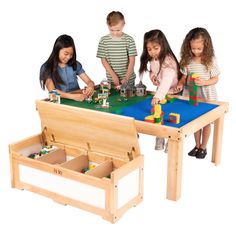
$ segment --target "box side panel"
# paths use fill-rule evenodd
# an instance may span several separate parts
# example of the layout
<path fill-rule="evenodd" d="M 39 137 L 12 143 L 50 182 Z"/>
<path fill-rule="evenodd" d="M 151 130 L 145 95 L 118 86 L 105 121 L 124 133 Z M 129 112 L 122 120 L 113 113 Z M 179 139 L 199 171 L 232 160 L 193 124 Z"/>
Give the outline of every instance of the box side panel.
<path fill-rule="evenodd" d="M 127 175 L 123 177 L 118 181 L 118 186 L 117 184 L 118 190 L 118 200 L 117 205 L 118 209 L 119 209 L 127 203 L 139 195 L 140 185 L 140 175 L 139 168 L 137 168 Z"/>
<path fill-rule="evenodd" d="M 67 178 L 62 177 L 43 171 L 19 164 L 19 181 L 36 186 L 41 188 L 75 200 L 103 209 L 105 209 L 105 190 L 100 188 L 95 187 L 78 181 L 71 180 Z"/>

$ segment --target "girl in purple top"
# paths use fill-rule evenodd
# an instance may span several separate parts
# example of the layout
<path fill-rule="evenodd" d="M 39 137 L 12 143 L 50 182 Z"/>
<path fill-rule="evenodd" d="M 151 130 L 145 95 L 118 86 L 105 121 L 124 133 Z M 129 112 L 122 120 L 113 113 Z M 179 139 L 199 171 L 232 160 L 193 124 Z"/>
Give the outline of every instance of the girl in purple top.
<path fill-rule="evenodd" d="M 161 100 L 165 98 L 166 94 L 173 94 L 176 86 L 178 82 L 179 72 L 179 65 L 177 60 L 169 45 L 169 44 L 163 32 L 159 30 L 152 30 L 145 33 L 144 38 L 143 51 L 140 60 L 140 64 L 139 73 L 141 77 L 144 72 L 148 70 L 147 67 L 148 61 L 150 64 L 150 68 L 149 75 L 150 73 L 150 78 L 154 85 L 157 86 L 157 90 L 152 100 L 151 104 L 153 105 L 158 104 Z M 164 138 L 156 138 L 156 145 L 155 149 L 164 149 L 165 142 Z"/>
<path fill-rule="evenodd" d="M 82 101 L 86 98 L 93 94 L 94 90 L 94 84 L 92 80 L 88 76 L 83 69 L 81 64 L 76 59 L 76 51 L 73 39 L 67 35 L 60 35 L 56 40 L 51 54 L 47 61 L 41 66 L 40 73 L 40 79 L 41 87 L 45 90 L 45 85 L 49 92 L 56 89 L 59 94 L 64 98 L 73 99 L 78 101 Z M 79 86 L 77 75 L 87 84 L 87 88 L 85 90 L 81 90 Z"/>

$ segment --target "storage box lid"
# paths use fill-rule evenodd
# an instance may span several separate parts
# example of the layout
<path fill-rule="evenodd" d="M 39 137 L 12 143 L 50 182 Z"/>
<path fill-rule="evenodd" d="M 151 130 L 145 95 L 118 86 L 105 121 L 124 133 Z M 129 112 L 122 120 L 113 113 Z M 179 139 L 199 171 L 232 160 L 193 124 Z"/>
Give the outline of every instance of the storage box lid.
<path fill-rule="evenodd" d="M 36 106 L 40 116 L 42 129 L 48 142 L 54 142 L 77 146 L 104 154 L 108 154 L 112 156 L 126 161 L 131 159 L 140 155 L 140 151 L 139 147 L 134 119 L 113 114 L 106 113 L 74 107 L 52 103 L 42 100 L 36 101 Z"/>

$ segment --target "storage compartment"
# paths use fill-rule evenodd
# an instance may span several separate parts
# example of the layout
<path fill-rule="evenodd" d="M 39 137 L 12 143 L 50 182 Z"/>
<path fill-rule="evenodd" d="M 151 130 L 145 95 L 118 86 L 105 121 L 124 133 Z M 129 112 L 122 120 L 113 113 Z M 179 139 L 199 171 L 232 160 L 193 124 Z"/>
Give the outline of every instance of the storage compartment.
<path fill-rule="evenodd" d="M 63 163 L 73 158 L 73 157 L 71 158 L 70 156 L 66 156 L 65 151 L 61 149 L 58 149 L 54 150 L 54 151 L 47 154 L 40 156 L 42 157 L 36 158 L 39 162 L 40 161 L 51 164 L 58 165 Z"/>
<path fill-rule="evenodd" d="M 89 161 L 89 159 L 87 155 L 81 155 L 73 159 L 62 164 L 61 167 L 78 172 L 82 173 L 86 173 L 86 175 L 88 171 L 93 169 L 100 165 L 97 163 L 96 163 Z"/>
<path fill-rule="evenodd" d="M 10 153 L 12 176 L 12 187 L 29 190 L 51 198 L 58 202 L 75 206 L 99 215 L 113 223 L 117 221 L 128 209 L 142 201 L 143 195 L 143 157 L 140 153 L 137 137 L 137 134 L 133 119 L 99 112 L 92 112 L 87 110 L 50 103 L 43 101 L 37 101 L 37 109 L 39 112 L 42 124 L 42 133 L 25 139 L 19 142 L 9 145 Z M 41 150 L 44 145 L 53 150 L 35 159 L 29 158 L 29 155 Z"/>

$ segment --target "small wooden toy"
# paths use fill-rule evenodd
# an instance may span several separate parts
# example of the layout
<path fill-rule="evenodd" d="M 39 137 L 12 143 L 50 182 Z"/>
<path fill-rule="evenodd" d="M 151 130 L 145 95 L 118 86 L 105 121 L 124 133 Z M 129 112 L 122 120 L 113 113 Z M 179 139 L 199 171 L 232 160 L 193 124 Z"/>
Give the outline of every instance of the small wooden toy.
<path fill-rule="evenodd" d="M 146 90 L 146 86 L 143 84 L 141 80 L 140 81 L 135 87 L 136 87 L 136 93 L 135 91 L 136 96 L 145 96 L 147 94 Z"/>
<path fill-rule="evenodd" d="M 136 90 L 135 86 L 129 84 L 129 83 L 125 83 L 121 85 L 120 90 L 120 95 L 127 98 L 130 97 L 136 96 L 135 95 Z"/>
<path fill-rule="evenodd" d="M 109 97 L 111 85 L 109 81 L 105 79 L 101 81 L 100 86 L 100 93 L 96 93 L 97 97 L 92 100 L 92 103 L 98 103 L 98 101 L 100 105 L 97 106 L 97 108 L 109 108 L 109 102 L 107 102 L 108 97 Z"/>
<path fill-rule="evenodd" d="M 103 79 L 100 84 L 100 87 L 101 93 L 108 93 L 108 95 L 109 95 L 111 87 L 111 83 L 106 79 Z"/>

